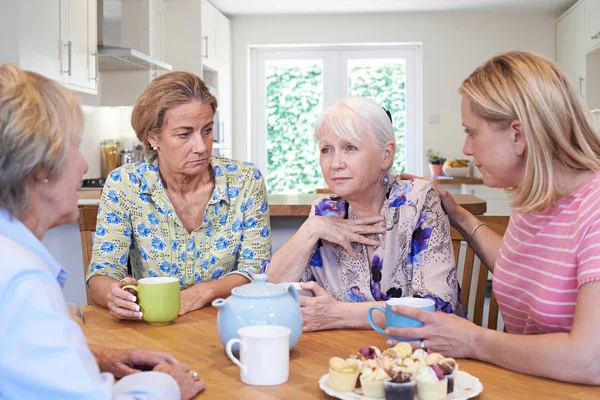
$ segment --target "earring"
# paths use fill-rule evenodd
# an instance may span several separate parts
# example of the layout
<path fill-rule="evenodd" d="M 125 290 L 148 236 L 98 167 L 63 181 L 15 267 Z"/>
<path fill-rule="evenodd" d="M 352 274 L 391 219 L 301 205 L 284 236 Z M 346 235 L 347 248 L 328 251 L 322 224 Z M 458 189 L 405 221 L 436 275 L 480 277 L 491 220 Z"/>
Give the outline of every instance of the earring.
<path fill-rule="evenodd" d="M 46 179 L 48 178 L 44 179 L 43 183 L 44 181 L 44 183 L 48 183 L 48 179 Z"/>
<path fill-rule="evenodd" d="M 382 184 L 386 186 L 389 184 L 389 178 L 387 174 L 385 174 L 382 178 Z"/>
<path fill-rule="evenodd" d="M 154 144 L 152 144 L 151 147 L 154 151 L 157 151 L 157 146 Z"/>

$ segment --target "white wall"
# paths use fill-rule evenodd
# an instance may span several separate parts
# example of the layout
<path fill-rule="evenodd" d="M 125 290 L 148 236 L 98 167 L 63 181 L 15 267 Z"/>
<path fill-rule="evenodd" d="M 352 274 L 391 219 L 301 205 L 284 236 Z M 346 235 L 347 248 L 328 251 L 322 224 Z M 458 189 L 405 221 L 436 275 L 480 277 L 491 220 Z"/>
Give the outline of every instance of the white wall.
<path fill-rule="evenodd" d="M 423 47 L 423 148 L 425 152 L 430 148 L 440 150 L 444 156 L 452 158 L 461 157 L 464 137 L 460 117 L 460 98 L 457 93 L 457 88 L 473 69 L 495 54 L 512 49 L 533 51 L 555 59 L 555 22 L 557 15 L 537 12 L 445 12 L 441 13 L 414 13 L 370 15 L 316 16 L 245 16 L 232 18 L 233 36 L 233 110 L 234 114 L 233 155 L 236 159 L 249 160 L 248 121 L 248 59 L 249 45 L 284 44 L 398 42 L 421 42 Z M 440 113 L 440 125 L 428 125 L 429 113 Z"/>
<path fill-rule="evenodd" d="M 134 107 L 101 107 L 83 106 L 84 113 L 85 117 L 84 130 L 82 138 L 81 150 L 88 164 L 88 171 L 83 178 L 97 178 L 101 177 L 101 158 L 100 145 L 103 140 L 108 139 L 116 139 L 121 141 L 124 139 L 137 140 L 130 122 L 131 114 Z"/>

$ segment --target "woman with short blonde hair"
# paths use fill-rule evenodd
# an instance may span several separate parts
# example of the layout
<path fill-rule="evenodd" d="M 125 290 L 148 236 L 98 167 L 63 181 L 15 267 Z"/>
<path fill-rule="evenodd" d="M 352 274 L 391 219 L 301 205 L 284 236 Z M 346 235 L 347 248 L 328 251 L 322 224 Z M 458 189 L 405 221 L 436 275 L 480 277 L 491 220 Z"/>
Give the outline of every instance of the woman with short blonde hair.
<path fill-rule="evenodd" d="M 95 345 L 88 345 L 82 331 L 69 315 L 62 292 L 68 274 L 44 247 L 41 240 L 50 228 L 77 221 L 77 192 L 88 166 L 79 149 L 83 127 L 83 112 L 74 94 L 50 79 L 11 65 L 0 65 L 0 311 L 0 399 L 39 399 L 43 398 L 66 399 L 190 399 L 205 387 L 203 382 L 170 354 L 142 349 L 111 349 Z M 115 378 L 124 378 L 114 385 Z"/>
<path fill-rule="evenodd" d="M 92 258 L 87 275 L 90 291 L 96 303 L 109 309 L 115 318 L 139 320 L 143 317 L 134 295 L 120 288 L 144 277 L 169 277 L 177 279 L 181 287 L 181 315 L 208 305 L 216 298 L 228 296 L 234 287 L 248 283 L 270 257 L 271 236 L 266 191 L 262 175 L 255 165 L 212 155 L 214 116 L 218 102 L 200 78 L 189 72 L 171 72 L 154 79 L 138 99 L 132 113 L 132 125 L 138 137 L 152 155 L 148 162 L 127 164 L 111 172 L 102 191 Z"/>
<path fill-rule="evenodd" d="M 473 72 L 460 86 L 462 118 L 467 138 L 462 152 L 472 157 L 487 186 L 504 188 L 510 193 L 513 212 L 504 238 L 499 236 L 454 202 L 447 192 L 438 187 L 453 226 L 459 230 L 493 274 L 493 290 L 508 333 L 488 330 L 461 319 L 397 306 L 395 312 L 424 321 L 424 327 L 412 329 L 391 328 L 392 335 L 425 338 L 414 344 L 457 357 L 475 358 L 521 372 L 564 381 L 600 385 L 600 343 L 597 333 L 600 329 L 600 313 L 597 307 L 600 291 L 600 136 L 589 111 L 562 71 L 550 61 L 529 53 L 513 51 L 495 56 Z"/>

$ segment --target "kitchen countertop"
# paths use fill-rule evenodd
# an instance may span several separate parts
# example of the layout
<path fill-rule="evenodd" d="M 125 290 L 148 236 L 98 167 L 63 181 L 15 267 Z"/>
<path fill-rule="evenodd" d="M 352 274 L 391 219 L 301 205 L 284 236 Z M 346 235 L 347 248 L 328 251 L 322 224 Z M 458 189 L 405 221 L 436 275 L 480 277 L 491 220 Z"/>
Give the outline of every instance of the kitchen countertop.
<path fill-rule="evenodd" d="M 298 194 L 296 195 L 268 195 L 269 210 L 271 216 L 282 217 L 303 217 L 308 216 L 312 202 L 316 199 L 325 195 L 321 194 Z M 480 215 L 485 213 L 487 208 L 487 204 L 485 200 L 472 195 L 458 194 L 452 194 L 457 203 L 475 215 Z M 97 206 L 100 198 L 101 189 L 92 190 L 92 189 L 78 191 L 79 202 L 79 206 Z"/>

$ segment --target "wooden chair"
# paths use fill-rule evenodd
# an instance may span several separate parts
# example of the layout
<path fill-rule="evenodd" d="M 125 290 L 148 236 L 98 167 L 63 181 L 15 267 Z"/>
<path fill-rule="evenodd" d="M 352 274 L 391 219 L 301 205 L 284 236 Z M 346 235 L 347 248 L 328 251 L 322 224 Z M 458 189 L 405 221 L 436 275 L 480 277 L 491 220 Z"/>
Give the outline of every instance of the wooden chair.
<path fill-rule="evenodd" d="M 481 262 L 478 270 L 474 303 L 473 322 L 479 326 L 483 326 L 483 319 L 485 299 L 488 277 L 488 268 Z M 467 243 L 464 259 L 461 287 L 461 302 L 468 311 L 471 294 L 472 282 L 474 276 L 475 252 Z M 476 216 L 480 221 L 488 224 L 487 226 L 499 235 L 503 236 L 507 228 L 509 220 L 509 216 Z M 487 323 L 488 328 L 496 330 L 498 326 L 498 304 L 492 292 Z M 451 235 L 456 265 L 459 266 L 459 258 L 461 250 L 461 242 L 465 241 L 461 234 L 453 228 L 451 228 Z"/>
<path fill-rule="evenodd" d="M 328 194 L 333 193 L 328 187 L 326 188 L 316 188 L 316 193 L 319 194 Z"/>
<path fill-rule="evenodd" d="M 96 206 L 91 207 L 81 206 L 79 208 L 79 225 L 82 251 L 84 279 L 86 275 L 92 258 L 93 238 L 93 234 L 96 230 L 97 208 Z M 92 297 L 86 283 L 86 289 L 87 305 L 96 305 Z"/>

